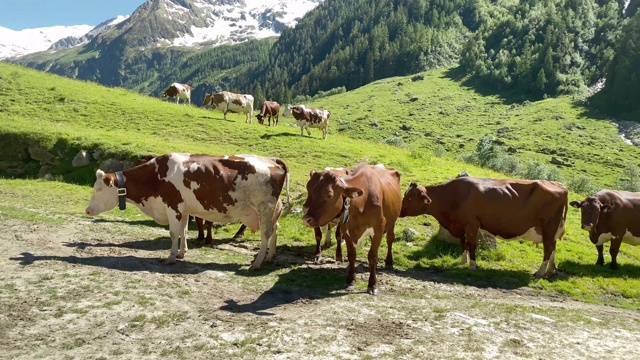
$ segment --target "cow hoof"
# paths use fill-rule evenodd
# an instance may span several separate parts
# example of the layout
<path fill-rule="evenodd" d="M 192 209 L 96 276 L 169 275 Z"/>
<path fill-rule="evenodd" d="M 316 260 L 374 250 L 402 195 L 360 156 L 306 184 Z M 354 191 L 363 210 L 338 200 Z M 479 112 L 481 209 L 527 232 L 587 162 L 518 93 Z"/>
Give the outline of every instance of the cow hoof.
<path fill-rule="evenodd" d="M 344 289 L 349 292 L 353 292 L 355 290 L 355 286 L 354 284 L 350 284 Z"/>
<path fill-rule="evenodd" d="M 315 256 L 314 257 L 314 263 L 318 264 L 321 263 L 322 257 L 321 255 L 317 255 Z"/>
<path fill-rule="evenodd" d="M 532 274 L 532 277 L 535 279 L 539 279 L 543 278 L 544 275 L 540 273 L 536 272 L 537 273 Z"/>
<path fill-rule="evenodd" d="M 378 291 L 377 288 L 370 288 L 370 286 L 367 290 L 367 293 L 370 295 L 376 296 L 378 295 Z"/>
<path fill-rule="evenodd" d="M 172 265 L 176 263 L 176 259 L 172 257 L 170 257 L 164 260 L 164 264 L 168 265 Z"/>
<path fill-rule="evenodd" d="M 260 270 L 261 266 L 260 265 L 252 264 L 249 268 L 249 270 Z"/>
<path fill-rule="evenodd" d="M 604 265 L 604 261 L 600 262 L 602 261 L 598 261 L 594 264 L 598 266 L 602 266 Z"/>
<path fill-rule="evenodd" d="M 185 253 L 180 253 L 177 255 L 177 259 L 184 259 L 185 255 Z"/>
<path fill-rule="evenodd" d="M 609 267 L 610 267 L 611 270 L 618 270 L 618 265 L 614 263 L 611 263 Z"/>

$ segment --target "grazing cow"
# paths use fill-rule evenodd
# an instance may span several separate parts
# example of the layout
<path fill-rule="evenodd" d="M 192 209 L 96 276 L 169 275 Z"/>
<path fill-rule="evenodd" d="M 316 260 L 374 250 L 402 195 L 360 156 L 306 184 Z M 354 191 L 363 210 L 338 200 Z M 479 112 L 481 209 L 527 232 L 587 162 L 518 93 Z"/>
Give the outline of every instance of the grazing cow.
<path fill-rule="evenodd" d="M 264 101 L 261 107 L 260 112 L 256 117 L 258 120 L 259 124 L 263 124 L 266 116 L 270 117 L 269 118 L 269 126 L 271 126 L 271 122 L 272 116 L 274 119 L 274 126 L 277 126 L 278 122 L 280 109 L 280 105 L 276 102 L 272 101 Z"/>
<path fill-rule="evenodd" d="M 172 83 L 168 89 L 163 92 L 162 97 L 164 98 L 168 97 L 172 97 L 176 99 L 176 104 L 178 104 L 180 99 L 183 99 L 185 104 L 191 104 L 191 88 L 189 85 L 177 83 Z"/>
<path fill-rule="evenodd" d="M 596 247 L 598 254 L 596 265 L 604 265 L 604 243 L 611 241 L 610 248 L 611 261 L 610 269 L 618 269 L 617 256 L 622 242 L 635 246 L 640 245 L 640 193 L 609 190 L 602 190 L 580 202 L 572 201 L 570 205 L 581 210 L 581 227 L 589 232 L 589 239 Z"/>
<path fill-rule="evenodd" d="M 310 128 L 320 128 L 323 132 L 323 139 L 327 139 L 329 118 L 331 114 L 329 110 L 318 109 L 303 105 L 293 106 L 288 103 L 283 113 L 283 116 L 293 115 L 294 119 L 297 120 L 301 130 L 301 137 L 305 128 L 309 136 L 311 135 Z"/>
<path fill-rule="evenodd" d="M 350 172 L 348 170 L 341 168 L 327 168 L 323 171 L 318 173 L 314 169 L 310 173 L 310 178 L 307 183 L 306 186 L 308 193 L 307 199 L 303 205 L 303 210 L 306 214 L 312 201 L 312 193 L 313 189 L 320 181 L 322 177 L 326 174 L 330 173 L 339 178 L 347 176 Z M 336 253 L 336 261 L 343 261 L 342 249 L 341 246 L 342 238 L 338 224 L 342 213 L 341 211 L 333 220 L 326 224 L 326 229 L 324 245 L 327 248 L 331 246 L 331 231 L 335 226 L 335 235 L 337 244 Z M 315 260 L 318 261 L 322 258 L 322 248 L 321 244 L 322 236 L 322 227 L 319 226 L 314 228 L 315 237 L 316 241 Z"/>
<path fill-rule="evenodd" d="M 382 238 L 386 234 L 388 248 L 385 265 L 388 269 L 393 267 L 392 247 L 395 223 L 400 214 L 402 204 L 400 186 L 400 175 L 395 169 L 387 169 L 381 164 L 374 166 L 366 164 L 359 164 L 351 174 L 344 177 L 339 177 L 330 172 L 325 172 L 318 182 L 310 191 L 308 209 L 302 219 L 305 225 L 313 228 L 325 225 L 337 217 L 341 212 L 339 227 L 346 244 L 349 263 L 347 282 L 347 290 L 353 290 L 355 283 L 355 270 L 356 248 L 365 236 L 371 236 L 371 244 L 368 257 L 370 275 L 367 292 L 373 295 L 377 295 L 376 280 L 376 268 L 378 260 L 378 252 Z"/>
<path fill-rule="evenodd" d="M 459 177 L 443 184 L 428 186 L 421 186 L 415 183 L 411 183 L 403 198 L 401 217 L 426 214 L 431 215 L 456 238 L 460 238 L 463 249 L 462 263 L 466 264 L 468 255 L 470 262 L 469 269 L 476 270 L 476 248 L 479 228 L 504 239 L 512 239 L 519 238 L 531 240 L 535 243 L 543 242 L 544 254 L 542 264 L 534 276 L 539 277 L 548 276 L 556 272 L 555 260 L 556 240 L 564 236 L 566 215 L 568 206 L 568 191 L 560 182 L 533 180 L 505 180 L 468 177 Z"/>
<path fill-rule="evenodd" d="M 271 261 L 275 253 L 279 218 L 283 204 L 278 200 L 285 181 L 289 198 L 289 170 L 281 159 L 260 157 L 253 155 L 217 156 L 173 153 L 156 157 L 141 165 L 116 173 L 106 173 L 97 169 L 93 195 L 85 214 L 92 216 L 111 209 L 119 204 L 121 209 L 126 208 L 126 202 L 133 203 L 158 223 L 169 226 L 172 248 L 166 263 L 175 263 L 176 258 L 183 258 L 187 249 L 186 234 L 189 215 L 220 223 L 241 222 L 253 231 L 261 230 L 261 246 L 251 269 L 260 269 L 268 247 L 267 261 Z"/>
<path fill-rule="evenodd" d="M 219 93 L 206 93 L 204 102 L 203 103 L 203 107 L 215 106 L 218 109 L 224 113 L 224 120 L 227 120 L 226 116 L 227 112 L 244 113 L 246 117 L 245 123 L 251 123 L 254 104 L 254 99 L 252 95 L 246 94 L 236 94 L 231 92 L 223 91 Z"/>

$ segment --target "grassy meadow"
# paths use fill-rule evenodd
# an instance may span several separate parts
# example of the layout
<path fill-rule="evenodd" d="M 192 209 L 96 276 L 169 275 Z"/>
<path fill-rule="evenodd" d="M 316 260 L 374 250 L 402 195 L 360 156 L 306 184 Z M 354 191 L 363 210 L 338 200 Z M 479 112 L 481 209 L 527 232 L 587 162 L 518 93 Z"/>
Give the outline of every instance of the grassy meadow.
<path fill-rule="evenodd" d="M 613 124 L 595 117 L 568 99 L 549 99 L 532 103 L 515 103 L 499 96 L 478 93 L 443 71 L 426 72 L 422 81 L 411 81 L 411 77 L 385 79 L 342 95 L 320 99 L 310 105 L 332 109 L 328 140 L 322 140 L 321 131 L 313 128 L 311 137 L 301 136 L 291 119 L 283 118 L 277 128 L 244 123 L 242 115 L 229 115 L 225 122 L 221 112 L 179 105 L 116 88 L 109 88 L 0 63 L 0 80 L 6 90 L 0 92 L 0 161 L 7 162 L 24 157 L 27 145 L 38 144 L 56 154 L 64 165 L 80 150 L 100 150 L 107 155 L 132 159 L 142 155 L 172 152 L 193 152 L 219 155 L 246 153 L 281 157 L 291 170 L 293 208 L 300 208 L 306 196 L 304 187 L 310 170 L 329 166 L 353 168 L 358 162 L 381 163 L 401 171 L 403 190 L 413 181 L 425 184 L 442 182 L 465 170 L 474 176 L 507 177 L 501 174 L 459 162 L 456 156 L 472 150 L 481 135 L 500 133 L 506 145 L 515 147 L 519 157 L 547 162 L 550 157 L 537 152 L 543 147 L 554 149 L 576 165 L 560 169 L 564 179 L 586 174 L 603 186 L 615 187 L 621 169 L 628 163 L 637 162 L 639 150 L 621 141 Z M 437 272 L 443 281 L 481 287 L 512 289 L 527 287 L 546 293 L 563 294 L 583 301 L 603 303 L 629 308 L 640 308 L 640 249 L 623 244 L 618 259 L 620 270 L 595 266 L 596 250 L 580 227 L 578 211 L 571 208 L 568 213 L 567 234 L 557 248 L 558 274 L 549 279 L 535 280 L 530 277 L 542 261 L 542 249 L 524 241 L 499 241 L 497 251 L 481 247 L 478 254 L 478 270 L 472 273 L 459 264 L 461 248 L 432 239 L 439 227 L 433 218 L 420 217 L 400 219 L 396 227 L 397 240 L 394 246 L 394 268 L 403 273 Z M 84 209 L 89 199 L 96 165 L 75 169 L 61 164 L 65 171 L 55 176 L 56 181 L 0 178 L 0 222 L 15 219 L 45 224 L 79 222 L 86 219 Z M 299 214 L 285 214 L 281 221 L 278 248 L 297 249 L 311 260 L 314 247 L 312 231 L 302 225 Z M 123 213 L 116 209 L 99 216 L 105 220 L 138 222 L 140 228 L 156 226 L 136 208 L 130 207 Z M 218 229 L 214 236 L 217 240 L 232 236 L 238 225 L 229 225 Z M 252 259 L 230 252 L 227 260 L 248 266 Z M 291 283 L 295 286 L 324 286 L 327 279 Z M 421 233 L 411 241 L 405 241 L 403 230 L 411 227 Z M 401 137 L 404 145 L 392 146 L 384 143 L 389 137 Z M 285 267 L 274 271 L 267 270 L 265 276 L 277 276 L 290 270 Z M 358 254 L 358 260 L 366 262 L 367 241 Z M 247 241 L 259 241 L 259 234 L 247 234 Z M 437 141 L 447 150 L 434 155 Z M 335 244 L 324 252 L 329 257 L 335 253 Z M 330 282 L 343 282 L 346 272 Z M 571 193 L 571 200 L 581 199 L 583 195 Z M 366 281 L 358 280 L 358 286 L 366 288 Z"/>

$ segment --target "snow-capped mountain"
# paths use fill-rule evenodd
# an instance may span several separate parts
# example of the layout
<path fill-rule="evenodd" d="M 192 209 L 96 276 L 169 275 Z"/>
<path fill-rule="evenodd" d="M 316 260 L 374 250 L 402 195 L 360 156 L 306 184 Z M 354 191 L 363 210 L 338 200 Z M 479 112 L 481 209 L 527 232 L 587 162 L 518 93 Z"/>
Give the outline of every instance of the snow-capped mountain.
<path fill-rule="evenodd" d="M 130 15 L 122 15 L 106 21 L 96 26 L 89 31 L 84 34 L 80 36 L 74 36 L 74 35 L 65 37 L 57 41 L 50 46 L 47 50 L 57 50 L 63 48 L 68 48 L 84 44 L 88 42 L 93 39 L 96 35 L 103 31 L 107 30 L 113 27 L 127 19 Z"/>
<path fill-rule="evenodd" d="M 54 43 L 63 38 L 71 36 L 74 37 L 80 37 L 89 32 L 93 27 L 89 25 L 78 25 L 76 26 L 59 26 L 25 29 L 18 31 L 2 27 L 0 27 L 0 59 L 8 58 L 46 50 Z"/>

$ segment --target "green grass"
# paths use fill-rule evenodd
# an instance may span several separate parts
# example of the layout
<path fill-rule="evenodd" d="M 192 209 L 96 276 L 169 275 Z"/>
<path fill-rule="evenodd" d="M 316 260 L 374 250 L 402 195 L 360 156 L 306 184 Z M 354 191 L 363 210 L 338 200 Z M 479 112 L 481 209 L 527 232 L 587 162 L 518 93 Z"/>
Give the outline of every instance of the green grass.
<path fill-rule="evenodd" d="M 231 115 L 224 121 L 220 112 L 172 104 L 122 89 L 109 88 L 0 63 L 0 80 L 13 91 L 0 93 L 0 139 L 0 161 L 28 157 L 27 146 L 36 144 L 55 154 L 63 171 L 52 181 L 0 178 L 0 221 L 15 219 L 39 223 L 55 223 L 86 220 L 84 209 L 91 195 L 90 185 L 97 164 L 76 170 L 67 165 L 78 150 L 101 151 L 108 156 L 133 158 L 150 153 L 195 152 L 214 154 L 252 153 L 281 157 L 291 169 L 293 207 L 301 207 L 306 196 L 305 185 L 310 170 L 329 166 L 354 167 L 358 162 L 381 163 L 400 170 L 402 190 L 412 181 L 428 184 L 445 181 L 465 169 L 475 176 L 502 177 L 507 176 L 457 161 L 456 156 L 473 148 L 480 137 L 504 127 L 515 129 L 502 140 L 518 149 L 518 157 L 543 161 L 550 157 L 536 152 L 541 146 L 563 150 L 576 167 L 561 169 L 565 178 L 585 173 L 596 178 L 599 184 L 615 184 L 618 168 L 638 158 L 638 149 L 624 144 L 610 123 L 593 117 L 567 99 L 551 99 L 529 104 L 511 104 L 496 95 L 480 95 L 442 71 L 427 72 L 423 81 L 413 83 L 407 78 L 386 79 L 342 95 L 321 99 L 312 105 L 330 108 L 333 112 L 328 140 L 322 140 L 320 131 L 312 128 L 312 136 L 301 137 L 290 119 L 282 119 L 278 128 L 246 124 L 240 115 Z M 394 266 L 402 274 L 427 281 L 434 279 L 473 286 L 510 289 L 529 287 L 539 291 L 566 295 L 576 299 L 640 309 L 640 249 L 623 244 L 618 260 L 622 268 L 617 271 L 595 266 L 596 250 L 579 226 L 579 212 L 569 209 L 566 237 L 558 246 L 559 273 L 550 280 L 533 280 L 530 274 L 538 268 L 542 259 L 542 248 L 523 241 L 500 241 L 497 250 L 479 249 L 478 271 L 470 272 L 459 263 L 461 248 L 431 239 L 438 229 L 434 218 L 417 217 L 400 219 L 396 227 L 397 238 L 407 226 L 422 233 L 410 243 L 400 240 L 394 245 Z M 239 278 L 238 286 L 269 288 L 273 279 L 279 280 L 273 291 L 293 289 L 328 292 L 343 287 L 344 271 L 329 272 L 319 277 L 318 272 L 293 266 L 266 264 L 265 269 Z M 312 231 L 302 225 L 299 214 L 285 214 L 281 220 L 278 249 L 310 259 L 314 248 Z M 127 231 L 134 237 L 149 240 L 149 247 L 169 246 L 169 240 L 148 238 L 144 230 L 154 224 L 134 206 L 122 212 L 116 209 L 99 216 L 107 220 L 140 222 Z M 233 263 L 246 267 L 252 260 L 247 254 L 224 250 L 199 248 L 191 250 L 190 255 L 209 254 L 218 262 Z M 214 238 L 229 238 L 237 228 L 237 224 L 219 228 Z M 382 144 L 389 137 L 403 138 L 404 148 Z M 433 155 L 436 145 L 433 139 L 440 139 L 447 153 L 442 157 Z M 136 302 L 143 307 L 152 305 L 157 301 L 141 296 Z M 358 253 L 358 259 L 366 262 L 367 240 Z M 567 130 L 566 124 L 582 124 L 586 129 Z M 258 234 L 247 234 L 246 242 L 258 242 Z M 332 258 L 336 245 L 323 254 Z M 148 320 L 163 325 L 164 319 Z M 572 193 L 571 200 L 583 197 Z M 419 97 L 412 103 L 409 95 Z"/>

